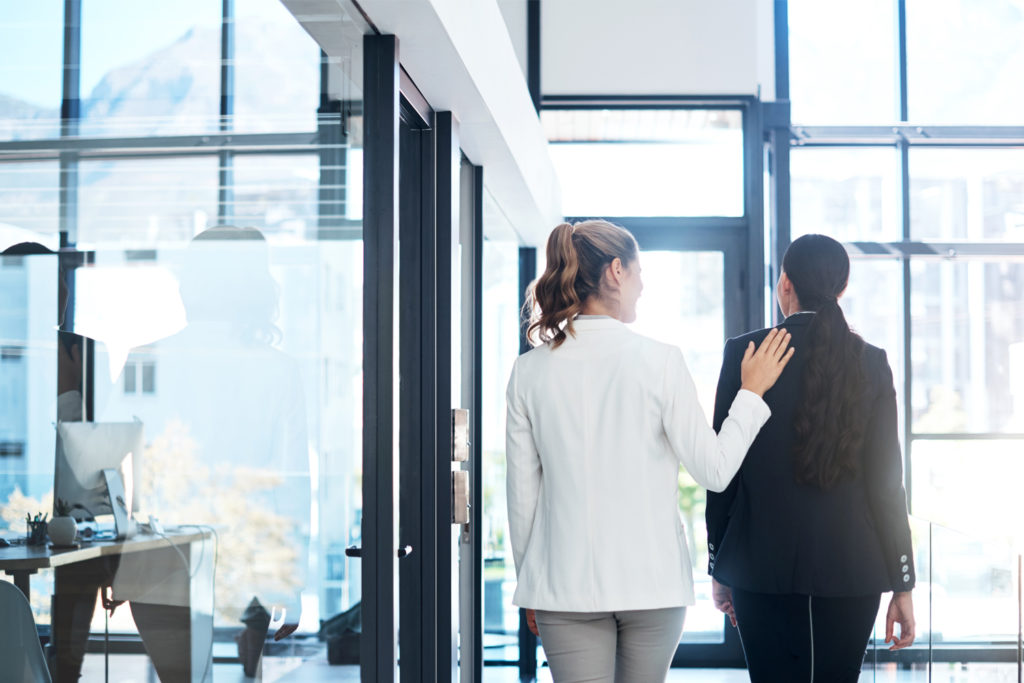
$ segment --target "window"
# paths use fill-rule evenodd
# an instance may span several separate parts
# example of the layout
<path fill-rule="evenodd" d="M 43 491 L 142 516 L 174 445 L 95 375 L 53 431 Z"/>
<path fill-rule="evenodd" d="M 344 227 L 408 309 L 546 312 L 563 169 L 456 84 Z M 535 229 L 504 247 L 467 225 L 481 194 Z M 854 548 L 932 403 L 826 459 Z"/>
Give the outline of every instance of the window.
<path fill-rule="evenodd" d="M 214 0 L 181 0 L 172 4 L 137 3 L 130 0 L 107 0 L 82 3 L 81 54 L 81 134 L 85 136 L 126 137 L 212 132 L 219 130 L 221 39 L 221 2 Z"/>
<path fill-rule="evenodd" d="M 933 124 L 964 125 L 1019 125 L 1024 96 L 1017 84 L 1024 72 L 1024 43 L 1020 40 L 1024 27 L 1024 7 L 1017 0 L 907 0 L 907 33 L 909 114 L 913 120 Z"/>
<path fill-rule="evenodd" d="M 63 13 L 64 3 L 53 0 L 25 3 L 12 2 L 4 3 L 2 24 L 0 24 L 0 140 L 16 140 L 55 137 L 59 134 L 60 109 L 62 96 L 61 76 L 62 68 Z M 0 182 L 0 188 L 9 186 Z"/>
<path fill-rule="evenodd" d="M 361 520 L 362 269 L 360 96 L 362 71 L 352 60 L 331 63 L 338 80 L 329 96 L 348 105 L 352 113 L 321 115 L 320 49 L 282 3 L 275 0 L 226 4 L 235 9 L 234 96 L 236 119 L 220 121 L 222 1 L 186 0 L 168 6 L 115 0 L 82 3 L 82 26 L 63 26 L 64 5 L 48 1 L 4 12 L 0 20 L 0 145 L 28 137 L 45 138 L 30 161 L 0 161 L 0 249 L 25 240 L 58 249 L 60 232 L 81 261 L 67 277 L 74 287 L 66 325 L 95 342 L 92 405 L 95 421 L 142 420 L 146 431 L 145 469 L 137 474 L 146 508 L 167 524 L 237 520 L 230 533 L 222 533 L 216 583 L 216 626 L 236 630 L 241 614 L 255 595 L 268 605 L 284 596 L 301 602 L 300 631 L 315 632 L 323 620 L 357 604 L 361 597 L 360 562 L 344 556 L 344 548 L 359 541 Z M 0 339 L 5 340 L 0 375 L 0 455 L 25 454 L 24 462 L 0 471 L 0 504 L 43 507 L 53 485 L 54 422 L 57 418 L 57 256 L 0 260 Z M 59 128 L 64 28 L 81 37 L 81 97 L 80 120 Z M 336 40 L 358 56 L 366 26 L 351 7 Z M 230 145 L 174 137 L 212 133 L 235 124 L 248 135 Z M 45 623 L 51 587 L 36 580 L 31 600 Z M 111 631 L 132 631 L 129 614 L 121 610 L 110 623 Z M 159 146 L 143 144 L 154 136 L 167 136 Z M 265 552 L 271 536 L 276 552 Z"/>
<path fill-rule="evenodd" d="M 130 394 L 154 395 L 155 389 L 156 363 L 151 361 L 129 360 L 125 365 L 122 373 L 124 393 Z"/>
<path fill-rule="evenodd" d="M 897 51 L 895 1 L 891 0 L 866 0 L 853 5 L 837 5 L 809 0 L 792 0 L 788 3 L 792 118 L 797 124 L 887 124 L 898 119 Z"/>
<path fill-rule="evenodd" d="M 551 154 L 562 185 L 563 213 L 569 216 L 743 216 L 743 196 L 743 116 L 739 110 L 689 109 L 636 110 L 620 109 L 598 110 L 566 110 L 544 109 L 541 119 L 551 144 Z"/>
<path fill-rule="evenodd" d="M 20 242 L 38 242 L 53 250 L 59 246 L 57 236 L 59 229 L 59 165 L 57 161 L 0 162 L 0 251 Z"/>
<path fill-rule="evenodd" d="M 0 441 L 0 458 L 14 458 L 23 457 L 25 450 L 25 445 L 23 442 L 5 441 Z"/>
<path fill-rule="evenodd" d="M 208 226 L 216 224 L 218 213 L 218 161 L 216 156 L 196 156 L 192 157 L 163 157 L 93 161 L 82 161 L 79 165 L 79 227 L 78 242 L 83 245 L 120 244 L 125 246 L 148 247 L 158 243 L 185 243 Z"/>
<path fill-rule="evenodd" d="M 809 233 L 825 234 L 841 241 L 899 241 L 901 234 L 899 206 L 898 155 L 893 148 L 826 148 L 796 148 L 791 152 L 792 238 Z"/>
<path fill-rule="evenodd" d="M 911 235 L 914 239 L 948 241 L 993 241 L 1024 242 L 1024 149 L 938 149 L 912 149 L 910 160 Z"/>
<path fill-rule="evenodd" d="M 928 582 L 926 603 L 919 602 L 918 624 L 928 623 L 935 636 L 930 661 L 994 660 L 992 653 L 1017 642 L 1015 579 L 1022 510 L 1013 486 L 1024 474 L 1020 437 L 1024 428 L 1024 313 L 1024 250 L 1024 160 L 1015 131 L 999 127 L 1019 124 L 1021 89 L 1007 85 L 1024 79 L 1024 49 L 1018 37 L 1024 24 L 1024 5 L 1017 1 L 907 0 L 905 30 L 895 20 L 903 4 L 890 0 L 872 0 L 835 22 L 835 11 L 806 0 L 790 0 L 793 143 L 791 150 L 792 236 L 821 231 L 845 242 L 853 258 L 848 289 L 841 303 L 854 329 L 889 353 L 901 411 L 908 490 L 912 514 L 925 520 L 913 526 L 921 579 Z M 999 472 L 998 482 L 981 485 L 975 472 Z M 969 644 L 970 653 L 946 650 L 954 644 Z M 908 103 L 905 115 L 893 105 L 902 98 Z M 906 82 L 894 79 L 904 70 Z"/>
<path fill-rule="evenodd" d="M 279 0 L 246 0 L 236 4 L 237 12 L 235 23 L 235 114 L 232 126 L 237 132 L 291 132 L 316 130 L 316 112 L 320 102 L 320 48 Z"/>

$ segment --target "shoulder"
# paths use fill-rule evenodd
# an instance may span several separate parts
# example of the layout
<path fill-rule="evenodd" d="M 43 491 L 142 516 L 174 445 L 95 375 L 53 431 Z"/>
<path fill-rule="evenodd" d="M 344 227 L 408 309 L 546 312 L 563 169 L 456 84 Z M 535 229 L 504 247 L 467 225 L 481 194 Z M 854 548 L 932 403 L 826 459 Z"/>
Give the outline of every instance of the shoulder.
<path fill-rule="evenodd" d="M 887 353 L 884 349 L 865 342 L 863 354 L 863 367 L 866 375 L 878 388 L 887 390 L 893 387 L 893 373 L 888 358 Z"/>
<path fill-rule="evenodd" d="M 744 350 L 750 342 L 754 342 L 755 346 L 759 345 L 773 328 L 762 328 L 764 329 L 755 330 L 736 337 L 731 338 L 726 341 L 725 350 L 726 357 L 732 353 L 742 354 Z"/>

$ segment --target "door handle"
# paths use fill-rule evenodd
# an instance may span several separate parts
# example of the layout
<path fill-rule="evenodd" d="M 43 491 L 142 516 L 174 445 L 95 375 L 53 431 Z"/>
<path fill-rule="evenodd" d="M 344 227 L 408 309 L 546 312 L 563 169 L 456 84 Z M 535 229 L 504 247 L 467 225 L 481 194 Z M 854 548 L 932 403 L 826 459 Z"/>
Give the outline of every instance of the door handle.
<path fill-rule="evenodd" d="M 348 557 L 353 557 L 362 558 L 362 548 L 358 546 L 352 546 L 345 549 L 345 555 Z M 407 557 L 413 553 L 413 548 L 410 544 L 396 550 L 397 556 L 399 559 Z"/>

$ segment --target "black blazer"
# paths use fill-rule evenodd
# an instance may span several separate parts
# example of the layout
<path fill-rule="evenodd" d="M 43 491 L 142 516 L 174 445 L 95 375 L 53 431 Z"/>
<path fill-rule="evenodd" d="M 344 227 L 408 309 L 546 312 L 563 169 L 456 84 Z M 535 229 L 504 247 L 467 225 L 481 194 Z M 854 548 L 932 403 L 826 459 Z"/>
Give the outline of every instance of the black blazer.
<path fill-rule="evenodd" d="M 795 411 L 801 390 L 808 327 L 814 313 L 801 313 L 788 317 L 780 326 L 790 331 L 795 354 L 774 387 L 763 397 L 773 413 L 752 445 L 738 474 L 723 493 L 708 492 L 706 512 L 710 574 L 722 584 L 760 593 L 848 597 L 907 590 L 915 586 L 915 574 L 898 436 L 896 400 L 892 374 L 884 350 L 866 344 L 863 362 L 869 385 L 868 399 L 872 403 L 858 475 L 845 478 L 830 491 L 795 482 L 793 458 Z M 769 330 L 761 330 L 727 341 L 716 397 L 714 427 L 719 430 L 741 385 L 740 363 L 748 341 L 761 342 Z"/>

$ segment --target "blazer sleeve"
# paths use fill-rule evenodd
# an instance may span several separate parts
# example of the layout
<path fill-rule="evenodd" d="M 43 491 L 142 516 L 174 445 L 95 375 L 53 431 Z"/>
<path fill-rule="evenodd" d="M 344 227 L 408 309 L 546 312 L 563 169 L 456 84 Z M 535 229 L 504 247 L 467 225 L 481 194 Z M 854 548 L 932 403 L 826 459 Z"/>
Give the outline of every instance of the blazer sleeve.
<path fill-rule="evenodd" d="M 669 351 L 664 374 L 662 422 L 666 435 L 678 459 L 699 484 L 712 491 L 723 491 L 737 472 L 753 440 L 770 415 L 770 410 L 763 400 L 754 393 L 744 390 L 738 391 L 718 434 L 709 426 L 697 398 L 696 388 L 679 349 L 673 346 Z"/>
<path fill-rule="evenodd" d="M 892 591 L 910 591 L 916 583 L 913 552 L 903 477 L 902 458 L 898 434 L 896 397 L 891 369 L 882 350 L 874 367 L 874 398 L 865 438 L 865 478 L 869 508 L 880 540 Z"/>
<path fill-rule="evenodd" d="M 742 475 L 741 471 L 732 480 L 723 492 L 708 491 L 705 512 L 708 548 L 708 575 L 713 573 L 716 555 L 723 539 L 729 522 L 729 511 L 735 498 Z M 729 413 L 729 409 L 741 387 L 740 366 L 735 353 L 736 344 L 731 340 L 726 342 L 716 393 L 713 422 L 713 429 L 720 431 Z"/>
<path fill-rule="evenodd" d="M 506 394 L 507 407 L 506 430 L 506 478 L 508 514 L 510 538 L 517 575 L 521 569 L 524 556 L 530 540 L 540 493 L 542 469 L 540 458 L 533 437 L 531 424 L 522 397 L 518 391 L 518 360 L 513 368 Z"/>

